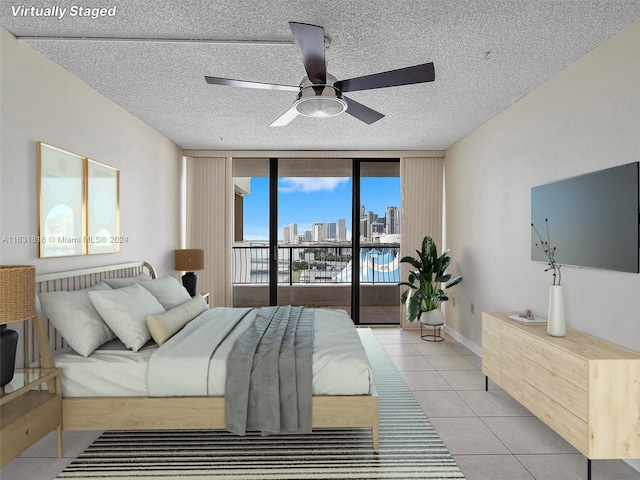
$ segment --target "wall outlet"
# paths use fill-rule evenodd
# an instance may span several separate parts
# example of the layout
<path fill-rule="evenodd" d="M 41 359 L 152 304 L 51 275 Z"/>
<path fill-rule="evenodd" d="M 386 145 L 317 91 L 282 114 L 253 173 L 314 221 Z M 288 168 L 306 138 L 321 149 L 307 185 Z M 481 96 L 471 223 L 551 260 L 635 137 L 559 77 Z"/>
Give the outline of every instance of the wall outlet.
<path fill-rule="evenodd" d="M 472 315 L 475 315 L 475 305 L 472 301 L 472 303 L 470 303 L 470 310 Z"/>

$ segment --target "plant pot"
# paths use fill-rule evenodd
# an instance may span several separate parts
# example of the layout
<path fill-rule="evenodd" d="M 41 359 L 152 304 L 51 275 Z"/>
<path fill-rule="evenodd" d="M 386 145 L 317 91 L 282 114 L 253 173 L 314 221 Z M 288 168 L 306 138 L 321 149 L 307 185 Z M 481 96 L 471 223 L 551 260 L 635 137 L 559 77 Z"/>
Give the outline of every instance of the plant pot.
<path fill-rule="evenodd" d="M 440 326 L 444 324 L 444 314 L 440 308 L 436 308 L 436 309 L 424 312 L 425 311 L 421 312 L 419 319 L 422 324 L 432 326 Z"/>

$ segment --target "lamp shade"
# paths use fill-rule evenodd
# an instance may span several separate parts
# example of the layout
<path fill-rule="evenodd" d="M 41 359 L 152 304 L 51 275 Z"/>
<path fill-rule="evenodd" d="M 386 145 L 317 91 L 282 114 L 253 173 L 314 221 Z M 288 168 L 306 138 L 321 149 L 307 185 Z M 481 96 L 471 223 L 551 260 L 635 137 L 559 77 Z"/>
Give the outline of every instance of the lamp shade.
<path fill-rule="evenodd" d="M 175 250 L 175 269 L 179 271 L 192 271 L 204 269 L 204 251 L 201 249 L 183 249 L 179 250 Z"/>
<path fill-rule="evenodd" d="M 35 300 L 35 267 L 30 265 L 0 265 L 0 324 L 5 324 L 23 321 L 35 317 L 36 313 Z"/>

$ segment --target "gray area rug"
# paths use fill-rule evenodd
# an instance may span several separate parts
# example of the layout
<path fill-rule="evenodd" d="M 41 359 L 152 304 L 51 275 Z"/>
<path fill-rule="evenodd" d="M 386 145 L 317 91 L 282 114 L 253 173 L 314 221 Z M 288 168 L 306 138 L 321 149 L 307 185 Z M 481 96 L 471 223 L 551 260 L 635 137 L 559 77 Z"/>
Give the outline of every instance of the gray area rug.
<path fill-rule="evenodd" d="M 239 437 L 224 431 L 173 431 L 105 432 L 56 478 L 62 479 L 77 478 L 88 479 L 273 479 L 465 479 L 463 475 L 382 347 L 369 329 L 358 329 L 374 370 L 374 382 L 380 398 L 380 453 L 372 453 L 371 431 L 367 429 L 323 429 L 307 435 L 282 435 L 263 437 L 258 434 Z"/>

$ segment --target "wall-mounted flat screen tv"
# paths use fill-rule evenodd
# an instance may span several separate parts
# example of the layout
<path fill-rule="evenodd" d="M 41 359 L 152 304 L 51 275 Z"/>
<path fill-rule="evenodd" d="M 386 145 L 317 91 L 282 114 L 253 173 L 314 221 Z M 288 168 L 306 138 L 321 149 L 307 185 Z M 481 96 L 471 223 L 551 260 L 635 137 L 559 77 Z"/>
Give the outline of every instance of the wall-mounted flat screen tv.
<path fill-rule="evenodd" d="M 638 273 L 640 266 L 640 251 L 639 230 L 640 216 L 639 183 L 639 162 L 627 164 L 533 187 L 531 191 L 531 221 L 542 235 L 543 240 L 547 240 L 545 221 L 547 219 L 552 248 L 556 247 L 555 258 L 558 264 L 587 267 Z M 531 260 L 547 262 L 546 255 L 534 245 L 541 241 L 532 228 L 531 245 Z"/>

